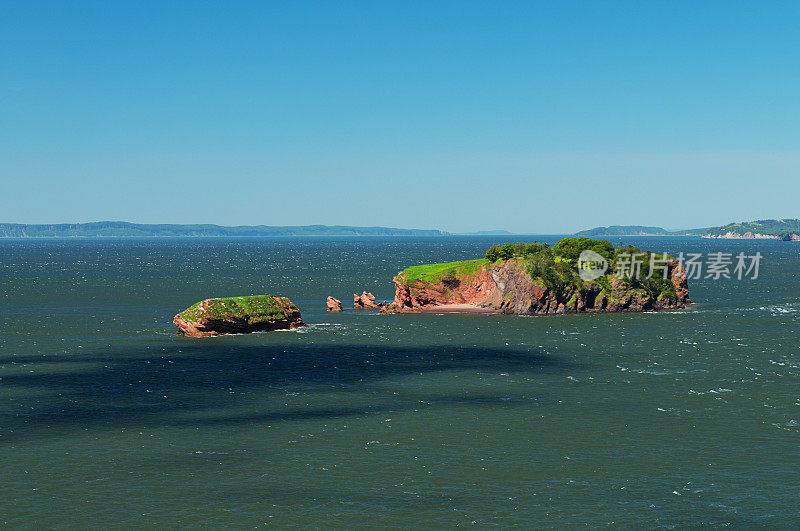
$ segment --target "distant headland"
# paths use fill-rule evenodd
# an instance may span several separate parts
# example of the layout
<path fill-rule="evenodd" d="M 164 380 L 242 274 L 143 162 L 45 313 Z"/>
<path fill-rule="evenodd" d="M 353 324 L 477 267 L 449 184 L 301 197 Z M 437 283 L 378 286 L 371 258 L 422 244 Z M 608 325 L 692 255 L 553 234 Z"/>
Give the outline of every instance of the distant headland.
<path fill-rule="evenodd" d="M 597 227 L 590 229 L 577 232 L 575 236 L 586 237 L 632 236 L 699 236 L 705 233 L 709 229 L 694 229 L 674 231 L 667 230 L 661 227 L 633 225 L 615 225 L 606 227 Z"/>
<path fill-rule="evenodd" d="M 800 241 L 800 219 L 770 219 L 736 223 L 716 227 L 671 231 L 658 227 L 633 225 L 600 227 L 578 232 L 576 236 L 593 237 L 626 236 L 700 236 L 706 238 L 735 239 L 770 239 L 786 241 Z"/>
<path fill-rule="evenodd" d="M 71 224 L 30 224 L 0 223 L 0 238 L 58 238 L 83 237 L 87 238 L 104 237 L 163 237 L 168 238 L 191 237 L 298 237 L 331 236 L 449 236 L 448 232 L 437 230 L 407 229 L 382 227 L 333 226 L 321 225 L 293 226 L 224 226 L 209 224 L 143 224 L 120 221 L 103 221 L 99 222 Z"/>
<path fill-rule="evenodd" d="M 706 238 L 739 239 L 773 239 L 785 241 L 800 241 L 800 219 L 783 219 L 781 220 L 760 220 L 748 222 L 734 223 L 723 226 L 710 229 L 702 236 Z"/>

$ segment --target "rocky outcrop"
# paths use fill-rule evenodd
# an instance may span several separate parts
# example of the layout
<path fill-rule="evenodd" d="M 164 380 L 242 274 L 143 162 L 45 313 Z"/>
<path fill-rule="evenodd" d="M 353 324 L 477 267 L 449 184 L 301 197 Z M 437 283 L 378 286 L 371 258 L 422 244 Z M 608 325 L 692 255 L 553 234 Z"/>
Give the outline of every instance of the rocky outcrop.
<path fill-rule="evenodd" d="M 353 295 L 354 299 L 354 309 L 366 309 L 377 308 L 377 305 L 375 303 L 375 297 L 371 293 L 364 291 L 361 295 L 355 294 Z"/>
<path fill-rule="evenodd" d="M 283 329 L 292 329 L 304 326 L 299 310 L 288 298 L 270 295 L 250 296 L 206 299 L 197 303 L 175 316 L 173 322 L 178 328 L 178 333 L 191 337 L 202 337 L 238 333 L 247 333 Z"/>
<path fill-rule="evenodd" d="M 703 238 L 716 239 L 769 239 L 787 241 L 800 241 L 800 234 L 794 233 L 789 233 L 784 235 L 770 234 L 765 234 L 751 231 L 739 232 L 727 231 L 729 232 L 714 234 L 716 233 L 709 233 L 702 236 Z"/>
<path fill-rule="evenodd" d="M 343 311 L 342 305 L 341 301 L 331 296 L 328 296 L 326 301 L 327 305 L 327 311 L 332 312 L 339 312 Z"/>
<path fill-rule="evenodd" d="M 673 259 L 670 264 L 669 276 L 677 297 L 675 303 L 684 307 L 691 303 L 689 296 L 687 274 L 686 268 Z"/>
<path fill-rule="evenodd" d="M 742 233 L 732 232 L 731 231 L 721 234 L 706 234 L 702 236 L 703 238 L 720 239 L 781 239 L 776 235 L 771 235 L 751 232 L 749 231 Z"/>
<path fill-rule="evenodd" d="M 376 302 L 375 296 L 372 293 L 364 291 L 361 295 L 355 294 L 353 295 L 354 299 L 354 309 L 358 310 L 367 309 L 378 309 L 382 308 L 388 304 L 384 302 Z"/>
<path fill-rule="evenodd" d="M 585 282 L 583 287 L 555 291 L 547 287 L 543 281 L 531 277 L 522 261 L 517 259 L 510 259 L 485 265 L 473 274 L 451 276 L 435 282 L 407 281 L 401 271 L 394 279 L 396 292 L 394 302 L 381 311 L 387 313 L 419 312 L 432 311 L 452 305 L 465 305 L 495 310 L 499 313 L 522 315 L 546 315 L 591 312 L 619 312 L 675 309 L 686 307 L 690 302 L 685 268 L 674 260 L 668 263 L 668 274 L 675 291 L 675 297 L 659 296 L 654 297 L 644 289 L 631 287 L 629 282 L 611 275 L 607 276 L 605 281 Z"/>

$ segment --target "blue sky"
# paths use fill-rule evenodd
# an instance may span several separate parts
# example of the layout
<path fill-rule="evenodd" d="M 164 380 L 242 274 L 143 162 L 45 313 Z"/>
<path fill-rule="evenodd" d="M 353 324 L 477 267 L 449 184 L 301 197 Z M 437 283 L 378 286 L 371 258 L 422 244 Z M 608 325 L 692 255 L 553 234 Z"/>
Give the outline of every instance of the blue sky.
<path fill-rule="evenodd" d="M 796 199 L 800 192 L 800 2 L 132 2 L 2 2 L 0 6 L 0 221 L 34 223 L 128 220 L 139 222 L 249 224 L 338 224 L 436 228 L 457 232 L 500 228 L 518 232 L 563 233 L 599 225 L 644 224 L 681 229 L 759 218 L 800 217 Z"/>

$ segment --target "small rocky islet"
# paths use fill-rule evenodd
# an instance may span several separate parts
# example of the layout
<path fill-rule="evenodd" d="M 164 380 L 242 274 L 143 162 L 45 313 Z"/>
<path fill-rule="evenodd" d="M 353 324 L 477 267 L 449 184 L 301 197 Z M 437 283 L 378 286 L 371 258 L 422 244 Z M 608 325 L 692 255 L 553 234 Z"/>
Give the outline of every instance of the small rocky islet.
<path fill-rule="evenodd" d="M 294 329 L 304 326 L 299 309 L 287 298 L 274 295 L 254 295 L 248 296 L 204 299 L 174 316 L 173 322 L 178 328 L 178 333 L 190 337 L 204 337 L 228 334 L 249 333 L 285 329 Z"/>
<path fill-rule="evenodd" d="M 340 300 L 328 295 L 326 303 L 328 312 L 342 312 L 343 310 L 342 304 Z"/>
<path fill-rule="evenodd" d="M 353 295 L 354 301 L 354 310 L 375 309 L 381 309 L 391 304 L 384 301 L 376 302 L 375 296 L 369 292 L 363 291 L 361 295 L 355 294 Z"/>
<path fill-rule="evenodd" d="M 631 247 L 615 247 L 608 241 L 582 237 L 561 239 L 556 245 L 519 243 L 493 246 L 482 259 L 413 266 L 401 271 L 394 277 L 395 297 L 393 302 L 377 302 L 371 293 L 354 294 L 354 310 L 377 309 L 382 313 L 411 313 L 438 312 L 533 315 L 674 310 L 688 307 L 690 303 L 686 269 L 674 258 Z M 299 309 L 287 298 L 273 295 L 250 296 L 207 299 L 193 305 L 175 316 L 173 322 L 184 336 L 197 337 L 297 328 L 304 326 Z M 605 260 L 608 272 L 588 281 L 580 275 L 578 257 L 585 251 L 591 251 Z M 625 254 L 640 256 L 640 275 L 621 275 L 616 267 Z M 330 295 L 326 302 L 328 312 L 342 312 L 342 302 Z"/>

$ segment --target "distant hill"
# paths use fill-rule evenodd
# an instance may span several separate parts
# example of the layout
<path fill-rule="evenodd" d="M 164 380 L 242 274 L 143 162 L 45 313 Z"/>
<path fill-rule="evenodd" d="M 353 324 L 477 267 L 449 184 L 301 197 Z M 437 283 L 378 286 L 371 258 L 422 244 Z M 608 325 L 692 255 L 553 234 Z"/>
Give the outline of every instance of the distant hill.
<path fill-rule="evenodd" d="M 703 237 L 710 238 L 739 239 L 775 239 L 787 241 L 795 241 L 800 240 L 800 219 L 782 219 L 780 220 L 770 219 L 746 222 L 734 223 L 718 227 L 714 227 L 706 230 Z"/>
<path fill-rule="evenodd" d="M 772 239 L 788 241 L 800 241 L 800 219 L 770 219 L 745 222 L 731 223 L 723 226 L 675 231 L 669 231 L 660 227 L 630 225 L 626 226 L 620 226 L 598 227 L 576 233 L 577 236 L 596 237 L 637 236 L 701 236 L 705 238 L 738 239 Z"/>
<path fill-rule="evenodd" d="M 577 236 L 591 237 L 606 236 L 650 236 L 654 235 L 661 236 L 674 235 L 676 234 L 660 227 L 628 225 L 630 226 L 620 226 L 598 227 L 578 232 Z"/>
<path fill-rule="evenodd" d="M 104 221 L 102 222 L 71 224 L 26 224 L 0 223 L 0 238 L 41 238 L 64 237 L 286 237 L 309 236 L 449 236 L 447 232 L 436 230 L 407 229 L 380 227 L 332 226 L 319 225 L 297 226 L 222 226 L 210 224 L 141 224 L 118 221 Z"/>

